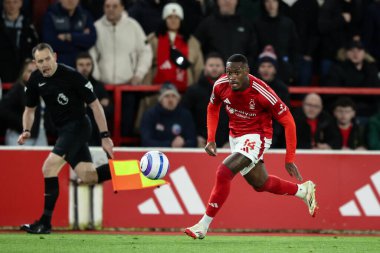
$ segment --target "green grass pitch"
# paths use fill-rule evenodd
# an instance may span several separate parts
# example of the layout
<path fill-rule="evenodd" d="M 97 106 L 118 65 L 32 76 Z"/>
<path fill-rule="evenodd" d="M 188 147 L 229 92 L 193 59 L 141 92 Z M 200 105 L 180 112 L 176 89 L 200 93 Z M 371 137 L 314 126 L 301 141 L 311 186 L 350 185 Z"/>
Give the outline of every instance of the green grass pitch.
<path fill-rule="evenodd" d="M 210 253 L 215 252 L 219 253 L 226 252 L 241 253 L 239 252 L 260 253 L 284 253 L 288 252 L 295 253 L 365 253 L 380 253 L 380 236 L 367 237 L 363 236 L 266 236 L 259 235 L 246 236 L 229 236 L 212 235 L 208 236 L 203 240 L 194 240 L 187 236 L 178 234 L 168 235 L 150 235 L 110 234 L 56 233 L 49 235 L 32 235 L 20 233 L 0 233 L 0 252 L 8 253 L 19 252 L 60 253 L 58 252 L 91 253 L 99 252 L 106 253 L 116 253 L 121 252 L 125 253 L 134 252 L 170 253 L 173 252 L 180 253 L 195 252 L 199 253 L 204 252 Z"/>

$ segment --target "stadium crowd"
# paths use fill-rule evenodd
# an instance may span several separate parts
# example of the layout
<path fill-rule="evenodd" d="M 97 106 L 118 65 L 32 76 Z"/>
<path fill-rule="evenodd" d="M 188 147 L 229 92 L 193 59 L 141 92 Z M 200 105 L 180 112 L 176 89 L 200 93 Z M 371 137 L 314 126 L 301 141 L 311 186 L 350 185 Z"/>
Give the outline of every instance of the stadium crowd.
<path fill-rule="evenodd" d="M 49 43 L 57 53 L 58 61 L 74 68 L 90 80 L 112 126 L 111 120 L 114 109 L 111 98 L 104 89 L 104 85 L 163 85 L 158 94 L 125 92 L 122 97 L 121 126 L 123 136 L 137 136 L 141 141 L 138 145 L 168 147 L 204 147 L 207 134 L 206 125 L 206 109 L 213 84 L 224 71 L 225 60 L 232 54 L 239 53 L 247 56 L 252 73 L 266 82 L 288 106 L 292 107 L 292 100 L 302 100 L 302 105 L 292 108 L 297 127 L 298 148 L 311 149 L 380 149 L 380 101 L 377 96 L 349 96 L 308 94 L 302 97 L 289 94 L 288 86 L 365 87 L 380 88 L 380 0 L 181 0 L 175 1 L 150 0 L 0 0 L 0 78 L 3 83 L 12 83 L 11 89 L 0 92 L 0 130 L 1 142 L 11 146 L 22 129 L 22 113 L 25 103 L 23 88 L 35 67 L 31 59 L 31 50 L 39 42 Z M 56 134 L 42 99 L 32 131 L 31 145 L 45 145 Z M 228 148 L 228 121 L 226 113 L 221 113 L 216 145 Z M 285 148 L 284 135 L 281 125 L 274 124 L 273 148 Z M 89 144 L 99 145 L 98 135 L 94 134 Z"/>

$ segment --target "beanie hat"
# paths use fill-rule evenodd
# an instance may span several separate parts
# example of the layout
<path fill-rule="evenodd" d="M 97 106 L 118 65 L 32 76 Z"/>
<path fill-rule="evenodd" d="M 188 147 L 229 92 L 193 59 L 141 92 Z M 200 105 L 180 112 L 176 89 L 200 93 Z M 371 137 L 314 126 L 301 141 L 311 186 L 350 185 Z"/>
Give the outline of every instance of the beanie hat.
<path fill-rule="evenodd" d="M 278 64 L 277 57 L 274 50 L 273 46 L 269 45 L 268 45 L 264 48 L 263 52 L 259 55 L 258 60 L 258 65 L 259 67 L 262 63 L 267 62 L 272 63 L 277 70 Z"/>
<path fill-rule="evenodd" d="M 164 98 L 163 97 L 169 94 L 173 94 L 177 96 L 179 98 L 181 97 L 177 89 L 172 83 L 166 82 L 161 87 L 159 92 L 159 96 L 158 100 L 160 101 Z"/>
<path fill-rule="evenodd" d="M 164 6 L 162 14 L 162 19 L 166 20 L 165 19 L 169 16 L 171 15 L 175 15 L 178 16 L 182 21 L 184 17 L 183 9 L 179 4 L 175 3 L 169 3 Z"/>

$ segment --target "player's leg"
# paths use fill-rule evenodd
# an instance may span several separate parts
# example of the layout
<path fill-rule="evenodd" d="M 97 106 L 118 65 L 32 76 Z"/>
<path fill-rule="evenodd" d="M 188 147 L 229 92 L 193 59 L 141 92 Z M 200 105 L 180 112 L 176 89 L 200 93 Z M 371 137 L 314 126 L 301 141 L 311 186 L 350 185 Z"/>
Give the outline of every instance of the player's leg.
<path fill-rule="evenodd" d="M 44 184 L 44 210 L 41 218 L 32 224 L 25 224 L 21 226 L 21 229 L 29 233 L 42 234 L 46 234 L 50 233 L 51 229 L 51 220 L 57 198 L 58 200 L 59 193 L 59 188 L 58 175 L 60 171 L 65 163 L 65 160 L 60 156 L 54 153 L 50 153 L 48 157 L 45 161 L 43 166 Z"/>
<path fill-rule="evenodd" d="M 265 191 L 268 192 L 281 195 L 294 195 L 298 192 L 298 187 L 296 183 L 294 183 L 282 179 L 273 175 L 268 175 L 264 163 L 261 161 L 259 161 L 254 168 L 244 175 L 245 180 L 253 187 L 256 191 L 261 192 Z"/>
<path fill-rule="evenodd" d="M 256 166 L 244 176 L 245 180 L 258 192 L 264 192 L 264 191 L 280 195 L 293 195 L 303 200 L 308 206 L 310 215 L 314 217 L 316 213 L 317 205 L 315 197 L 315 185 L 312 181 L 308 181 L 302 184 L 297 184 L 283 179 L 273 175 L 268 175 L 264 163 L 261 161 L 256 164 Z"/>
<path fill-rule="evenodd" d="M 236 173 L 237 173 L 242 169 L 250 164 L 251 160 L 239 153 L 232 153 L 217 168 L 215 182 L 207 205 L 206 212 L 200 221 L 195 225 L 191 227 L 185 229 L 185 233 L 195 239 L 202 239 L 204 238 L 211 223 L 213 219 L 222 207 L 226 200 L 229 194 L 230 190 L 230 186 L 233 179 Z"/>

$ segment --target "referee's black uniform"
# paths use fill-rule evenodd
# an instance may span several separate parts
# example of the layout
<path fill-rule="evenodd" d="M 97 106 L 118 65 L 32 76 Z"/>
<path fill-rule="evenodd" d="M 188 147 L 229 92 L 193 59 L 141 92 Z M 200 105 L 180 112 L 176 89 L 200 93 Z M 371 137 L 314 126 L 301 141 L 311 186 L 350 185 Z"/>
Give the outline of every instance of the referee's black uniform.
<path fill-rule="evenodd" d="M 92 84 L 74 69 L 62 64 L 58 64 L 57 69 L 53 75 L 49 77 L 44 77 L 39 70 L 33 72 L 26 86 L 26 106 L 30 107 L 34 107 L 38 105 L 40 95 L 43 99 L 47 108 L 51 114 L 54 123 L 58 131 L 58 138 L 52 152 L 62 157 L 74 168 L 80 162 L 92 162 L 91 157 L 87 143 L 91 135 L 92 128 L 89 119 L 86 114 L 85 103 L 89 104 L 96 100 L 97 98 L 93 91 Z"/>

